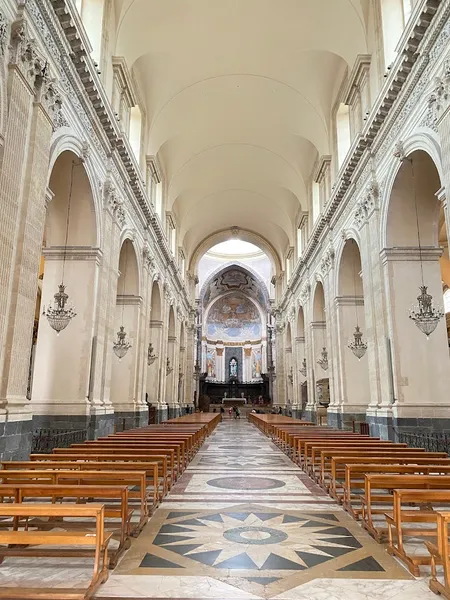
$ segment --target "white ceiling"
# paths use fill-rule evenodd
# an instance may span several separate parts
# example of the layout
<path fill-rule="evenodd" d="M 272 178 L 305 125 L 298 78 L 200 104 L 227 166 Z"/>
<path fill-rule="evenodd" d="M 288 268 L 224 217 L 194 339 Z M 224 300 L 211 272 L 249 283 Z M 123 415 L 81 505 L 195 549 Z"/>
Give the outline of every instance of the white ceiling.
<path fill-rule="evenodd" d="M 116 56 L 124 56 L 140 82 L 144 94 L 149 128 L 147 154 L 158 155 L 166 175 L 168 198 L 167 209 L 175 213 L 180 229 L 180 245 L 184 244 L 189 258 L 204 239 L 215 232 L 236 225 L 264 237 L 281 256 L 288 245 L 294 245 L 296 213 L 306 209 L 306 193 L 312 168 L 318 156 L 330 154 L 333 135 L 330 119 L 332 107 L 347 66 L 352 67 L 357 55 L 367 53 L 366 28 L 368 0 L 175 0 L 115 0 L 117 28 Z"/>

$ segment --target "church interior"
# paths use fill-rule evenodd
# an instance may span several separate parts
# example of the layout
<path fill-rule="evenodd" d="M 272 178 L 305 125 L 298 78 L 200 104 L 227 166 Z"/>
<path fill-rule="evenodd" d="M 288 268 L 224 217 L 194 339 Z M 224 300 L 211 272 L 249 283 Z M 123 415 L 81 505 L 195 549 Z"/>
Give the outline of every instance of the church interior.
<path fill-rule="evenodd" d="M 0 598 L 58 600 L 165 598 L 223 600 L 432 600 L 437 594 L 450 600 L 450 213 L 446 191 L 450 184 L 450 0 L 166 0 L 0 0 Z"/>

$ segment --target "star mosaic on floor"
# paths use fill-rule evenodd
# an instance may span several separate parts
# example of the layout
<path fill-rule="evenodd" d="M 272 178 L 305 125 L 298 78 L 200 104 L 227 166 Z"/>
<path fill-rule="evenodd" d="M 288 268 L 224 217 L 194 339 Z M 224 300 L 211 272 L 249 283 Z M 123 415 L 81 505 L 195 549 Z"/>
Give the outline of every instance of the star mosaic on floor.
<path fill-rule="evenodd" d="M 215 511 L 171 511 L 159 509 L 152 520 L 153 539 L 145 544 L 139 538 L 119 567 L 120 574 L 149 576 L 162 574 L 187 576 L 200 573 L 258 595 L 281 593 L 318 577 L 340 578 L 349 577 L 372 579 L 410 579 L 409 574 L 404 570 L 346 514 L 341 512 L 297 511 L 272 510 L 253 503 Z"/>

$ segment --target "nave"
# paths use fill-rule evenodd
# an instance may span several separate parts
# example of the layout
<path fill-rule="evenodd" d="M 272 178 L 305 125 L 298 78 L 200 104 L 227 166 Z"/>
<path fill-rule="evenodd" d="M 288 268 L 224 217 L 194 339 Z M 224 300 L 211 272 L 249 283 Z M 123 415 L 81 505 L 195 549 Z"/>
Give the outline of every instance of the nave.
<path fill-rule="evenodd" d="M 228 415 L 203 446 L 156 512 L 145 529 L 97 595 L 102 598 L 220 598 L 241 599 L 272 598 L 303 600 L 429 600 L 436 597 L 428 588 L 428 578 L 417 579 L 386 553 L 385 546 L 378 544 L 290 459 L 254 426 L 243 420 L 229 420 Z"/>

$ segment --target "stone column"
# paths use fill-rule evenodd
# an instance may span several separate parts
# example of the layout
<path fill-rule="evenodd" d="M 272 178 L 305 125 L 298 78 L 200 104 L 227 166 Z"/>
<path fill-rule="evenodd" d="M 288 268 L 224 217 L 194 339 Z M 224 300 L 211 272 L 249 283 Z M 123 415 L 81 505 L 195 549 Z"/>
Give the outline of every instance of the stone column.
<path fill-rule="evenodd" d="M 243 352 L 244 356 L 243 381 L 251 381 L 252 377 L 252 367 L 251 362 L 252 348 L 251 344 L 245 344 L 243 350 L 245 351 Z"/>
<path fill-rule="evenodd" d="M 285 325 L 281 323 L 277 323 L 276 327 L 275 342 L 275 355 L 274 359 L 276 370 L 276 378 L 274 384 L 274 397 L 273 402 L 274 406 L 280 406 L 284 407 L 286 403 L 286 373 L 284 345 L 284 338 L 283 334 L 285 329 Z"/>
<path fill-rule="evenodd" d="M 329 377 L 329 368 L 327 372 L 321 368 L 317 361 L 320 358 L 323 347 L 327 345 L 326 325 L 324 321 L 317 321 L 310 323 L 311 349 L 311 367 L 312 373 L 311 380 L 311 384 L 308 383 L 308 410 L 310 414 L 307 418 L 310 420 L 316 420 L 316 414 L 318 407 L 317 388 L 316 384 L 318 380 Z"/>
<path fill-rule="evenodd" d="M 147 368 L 147 391 L 149 402 L 157 408 L 157 418 L 163 420 L 167 420 L 167 411 L 164 413 L 160 395 L 160 386 L 162 355 L 162 342 L 163 322 L 160 320 L 152 320 L 150 322 L 150 338 L 156 358 Z"/>
<path fill-rule="evenodd" d="M 295 339 L 295 357 L 294 380 L 293 416 L 296 418 L 300 417 L 302 409 L 302 404 L 301 385 L 305 378 L 299 370 L 302 366 L 303 359 L 306 357 L 305 348 L 305 336 L 297 336 Z"/>
<path fill-rule="evenodd" d="M 53 247 L 43 251 L 46 263 L 42 294 L 42 306 L 46 307 L 53 304 L 53 296 L 61 282 L 62 265 L 65 258 L 65 277 L 66 291 L 69 295 L 69 302 L 75 307 L 77 314 L 61 334 L 57 335 L 43 316 L 40 322 L 36 351 L 32 400 L 35 424 L 37 428 L 51 426 L 66 429 L 80 429 L 89 427 L 91 407 L 89 396 L 89 385 L 91 374 L 91 357 L 97 287 L 102 254 L 98 248 L 69 247 L 65 248 Z"/>
<path fill-rule="evenodd" d="M 173 418 L 178 416 L 178 407 L 177 398 L 174 392 L 175 384 L 179 372 L 176 370 L 177 364 L 176 352 L 177 344 L 177 336 L 168 336 L 166 367 L 166 384 L 165 393 L 166 403 L 169 408 L 169 418 Z"/>
<path fill-rule="evenodd" d="M 195 383 L 194 378 L 194 371 L 195 337 L 195 322 L 186 325 L 186 356 L 184 376 L 184 384 L 185 382 L 184 390 L 185 402 L 189 407 L 193 406 L 194 388 Z"/>
<path fill-rule="evenodd" d="M 352 428 L 352 421 L 365 422 L 366 412 L 370 397 L 367 361 L 367 354 L 359 360 L 354 355 L 348 347 L 349 342 L 352 338 L 356 323 L 355 306 L 360 307 L 358 311 L 358 319 L 361 330 L 365 331 L 364 314 L 364 297 L 336 297 L 335 301 L 337 320 L 338 348 L 337 361 L 339 372 L 339 388 L 338 401 L 328 408 L 328 415 L 334 411 L 340 415 L 341 423 L 345 428 Z"/>
<path fill-rule="evenodd" d="M 103 255 L 99 278 L 97 311 L 93 342 L 92 370 L 90 395 L 91 401 L 91 423 L 96 435 L 111 433 L 114 429 L 114 411 L 111 399 L 111 388 L 112 368 L 114 356 L 112 350 L 113 341 L 116 335 L 115 320 L 118 273 L 117 266 L 119 262 L 120 244 L 120 236 L 121 230 L 125 223 L 125 218 L 121 200 L 108 177 L 103 186 Z"/>
<path fill-rule="evenodd" d="M 367 361 L 370 397 L 365 419 L 370 423 L 372 435 L 380 435 L 387 438 L 392 421 L 392 408 L 393 394 L 391 383 L 390 354 L 389 342 L 386 326 L 387 319 L 385 285 L 383 268 L 380 259 L 379 236 L 380 225 L 379 214 L 379 188 L 377 183 L 374 179 L 368 186 L 355 212 L 354 220 L 356 226 L 361 232 L 360 254 L 361 260 L 364 295 L 364 337 L 369 341 L 367 355 Z"/>
<path fill-rule="evenodd" d="M 44 76 L 44 62 L 38 56 L 33 42 L 27 38 L 25 22 L 16 22 L 13 26 L 11 50 L 8 79 L 8 111 L 3 148 L 2 171 L 0 175 L 0 252 L 3 260 L 0 269 L 0 343 L 4 350 L 0 359 L 1 384 L 0 399 L 0 432 L 2 436 L 0 455 L 7 459 L 25 457 L 29 451 L 31 442 L 31 412 L 27 392 L 38 281 L 38 273 L 45 221 L 46 199 L 51 199 L 52 195 L 46 193 L 50 144 L 53 127 L 53 120 L 61 106 L 61 100 L 54 84 Z M 2 42 L 0 56 L 4 58 L 4 46 Z"/>
<path fill-rule="evenodd" d="M 423 279 L 436 304 L 442 303 L 442 290 L 439 258 L 442 250 L 435 248 L 422 248 L 421 252 L 415 248 L 389 248 L 382 251 L 381 256 L 385 273 L 387 298 L 389 310 L 389 329 L 392 342 L 393 384 L 395 399 L 392 409 L 394 424 L 398 427 L 418 427 L 422 429 L 450 429 L 450 420 L 448 410 L 448 391 L 450 387 L 450 368 L 447 336 L 445 319 L 441 319 L 435 331 L 427 338 L 408 317 L 411 306 L 417 304 L 416 299 L 420 292 L 421 278 L 420 259 L 423 267 Z"/>
<path fill-rule="evenodd" d="M 140 320 L 142 301 L 141 296 L 125 295 L 117 295 L 115 326 L 116 334 L 122 324 L 127 334 L 127 340 L 132 346 L 121 360 L 113 353 L 113 363 L 111 387 L 111 399 L 114 409 L 115 426 L 117 430 L 130 429 L 136 425 L 136 416 L 141 410 L 142 406 L 137 397 L 137 378 Z"/>

